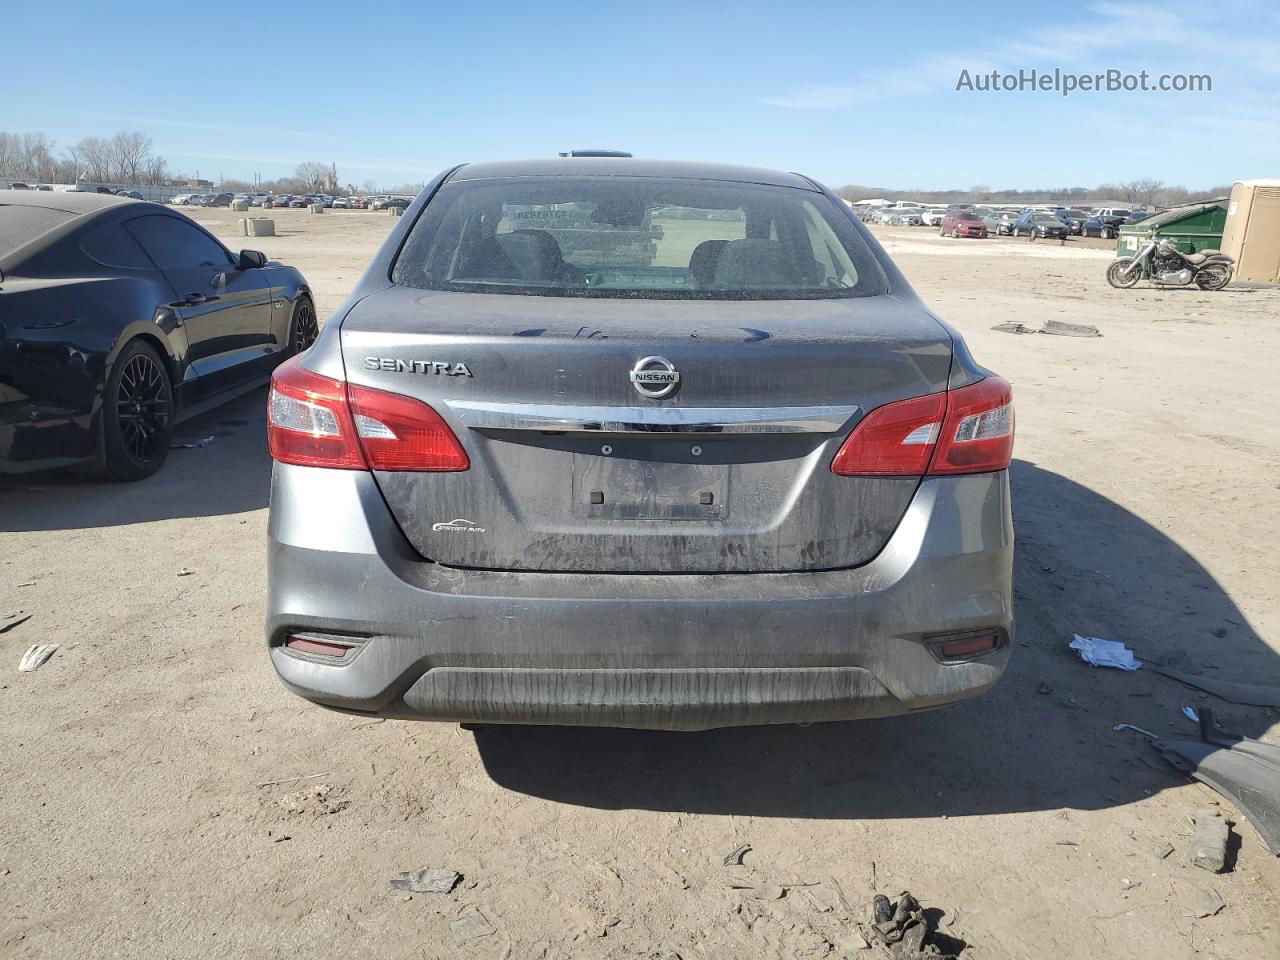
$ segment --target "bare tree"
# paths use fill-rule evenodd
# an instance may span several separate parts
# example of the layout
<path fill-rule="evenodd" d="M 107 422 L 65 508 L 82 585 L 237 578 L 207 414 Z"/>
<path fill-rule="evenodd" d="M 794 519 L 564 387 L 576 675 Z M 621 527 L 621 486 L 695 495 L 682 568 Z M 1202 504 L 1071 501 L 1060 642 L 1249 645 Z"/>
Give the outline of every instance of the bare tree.
<path fill-rule="evenodd" d="M 143 162 L 141 182 L 150 185 L 163 185 L 167 183 L 169 178 L 167 163 L 164 158 L 156 156 L 148 156 Z"/>
<path fill-rule="evenodd" d="M 295 172 L 295 177 L 304 184 L 304 188 L 313 191 L 318 191 L 328 182 L 330 170 L 327 165 L 313 161 L 300 163 Z"/>
<path fill-rule="evenodd" d="M 112 151 L 110 142 L 97 137 L 85 137 L 68 149 L 69 156 L 75 157 L 81 168 L 81 174 L 87 179 L 94 181 L 107 182 L 111 181 L 112 165 Z"/>
<path fill-rule="evenodd" d="M 1124 192 L 1125 200 L 1132 204 L 1146 206 L 1152 204 L 1156 195 L 1164 186 L 1163 181 L 1147 178 L 1142 178 L 1120 184 L 1120 189 Z"/>
<path fill-rule="evenodd" d="M 153 145 L 150 137 L 138 131 L 121 131 L 110 140 L 110 149 L 114 179 L 121 182 L 132 184 L 139 183 L 145 170 Z"/>
<path fill-rule="evenodd" d="M 54 142 L 45 133 L 14 133 L 0 132 L 0 175 L 13 179 L 28 179 L 46 181 L 54 179 L 57 171 L 57 162 L 53 155 Z"/>

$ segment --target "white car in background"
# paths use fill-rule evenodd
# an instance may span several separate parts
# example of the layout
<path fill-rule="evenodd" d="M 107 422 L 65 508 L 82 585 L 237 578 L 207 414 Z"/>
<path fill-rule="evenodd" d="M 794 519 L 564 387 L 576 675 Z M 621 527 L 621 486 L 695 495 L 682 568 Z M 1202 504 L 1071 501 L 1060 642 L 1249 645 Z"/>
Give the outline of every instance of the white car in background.
<path fill-rule="evenodd" d="M 193 199 L 197 195 L 191 194 L 187 194 L 185 195 L 177 195 L 172 198 L 170 202 L 174 205 L 190 205 Z"/>
<path fill-rule="evenodd" d="M 335 209 L 349 209 L 351 205 L 347 197 L 338 197 L 333 199 L 332 206 Z"/>
<path fill-rule="evenodd" d="M 921 223 L 926 226 L 939 226 L 946 211 L 944 207 L 931 207 L 920 212 Z"/>

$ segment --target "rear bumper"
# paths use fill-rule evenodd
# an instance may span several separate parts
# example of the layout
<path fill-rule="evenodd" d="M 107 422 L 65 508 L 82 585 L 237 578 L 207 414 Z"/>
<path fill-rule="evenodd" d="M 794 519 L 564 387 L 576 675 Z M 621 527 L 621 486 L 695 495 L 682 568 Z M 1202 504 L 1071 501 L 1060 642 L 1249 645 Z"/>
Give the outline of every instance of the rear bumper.
<path fill-rule="evenodd" d="M 858 568 L 814 573 L 639 575 L 511 573 L 450 568 L 423 561 L 404 540 L 369 473 L 275 465 L 269 531 L 268 645 L 273 664 L 289 689 L 321 705 L 384 716 L 452 721 L 575 724 L 691 730 L 743 724 L 838 720 L 908 713 L 965 699 L 991 688 L 1005 669 L 1012 634 L 1011 575 L 1013 540 L 1007 472 L 923 481 L 898 529 L 877 559 Z M 1005 640 L 997 651 L 967 662 L 941 663 L 924 642 L 933 634 L 998 629 Z M 299 630 L 368 639 L 338 664 L 291 653 L 281 643 Z"/>
<path fill-rule="evenodd" d="M 92 426 L 92 415 L 60 408 L 45 407 L 25 402 L 0 404 L 0 475 L 33 472 L 78 464 L 95 455 L 95 438 Z"/>

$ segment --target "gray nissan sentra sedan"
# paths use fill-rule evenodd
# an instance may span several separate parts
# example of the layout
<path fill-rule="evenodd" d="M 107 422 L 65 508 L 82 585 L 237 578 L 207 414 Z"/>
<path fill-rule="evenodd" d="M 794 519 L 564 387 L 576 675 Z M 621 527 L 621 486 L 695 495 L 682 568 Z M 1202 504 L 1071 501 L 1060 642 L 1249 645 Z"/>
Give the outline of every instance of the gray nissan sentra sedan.
<path fill-rule="evenodd" d="M 997 682 L 1010 654 L 1012 530 L 1008 474 L 1014 431 L 1010 384 L 975 363 L 960 336 L 923 305 L 876 241 L 830 191 L 801 175 L 730 166 L 574 155 L 569 158 L 465 165 L 438 176 L 406 210 L 353 293 L 309 351 L 277 368 L 269 401 L 269 443 L 274 462 L 269 530 L 268 650 L 281 679 L 299 695 L 335 709 L 409 719 L 681 729 L 890 716 L 974 697 Z"/>

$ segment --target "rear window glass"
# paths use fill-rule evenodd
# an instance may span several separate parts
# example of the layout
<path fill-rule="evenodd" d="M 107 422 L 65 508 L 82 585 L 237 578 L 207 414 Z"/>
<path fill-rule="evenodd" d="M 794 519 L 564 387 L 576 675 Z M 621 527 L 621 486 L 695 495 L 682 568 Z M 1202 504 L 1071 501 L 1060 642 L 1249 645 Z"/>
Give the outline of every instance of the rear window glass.
<path fill-rule="evenodd" d="M 867 296 L 885 292 L 886 282 L 879 266 L 846 215 L 820 193 L 799 189 L 720 181 L 619 177 L 548 178 L 531 177 L 454 182 L 441 188 L 415 224 L 393 268 L 393 281 L 417 288 L 525 295 L 678 299 L 801 299 Z"/>
<path fill-rule="evenodd" d="M 107 224 L 90 232 L 81 243 L 81 249 L 90 257 L 99 263 L 109 267 L 118 267 L 130 269 L 150 270 L 155 268 L 133 237 L 120 224 Z"/>
<path fill-rule="evenodd" d="M 74 214 L 42 207 L 22 205 L 0 204 L 0 258 L 6 257 L 40 236 L 50 231 L 73 218 Z"/>

